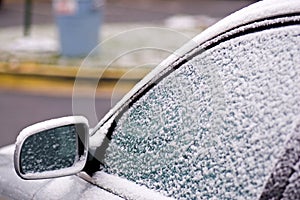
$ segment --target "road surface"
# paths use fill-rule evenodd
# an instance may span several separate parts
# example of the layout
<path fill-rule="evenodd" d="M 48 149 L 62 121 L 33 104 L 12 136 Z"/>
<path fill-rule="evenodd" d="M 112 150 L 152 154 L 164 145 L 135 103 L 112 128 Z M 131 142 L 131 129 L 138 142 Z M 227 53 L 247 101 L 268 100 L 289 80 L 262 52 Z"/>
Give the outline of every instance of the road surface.
<path fill-rule="evenodd" d="M 0 147 L 9 144 L 14 143 L 16 138 L 20 131 L 27 126 L 35 123 L 41 121 L 45 120 L 64 116 L 73 115 L 72 108 L 72 98 L 70 97 L 45 96 L 45 95 L 42 96 L 34 94 L 23 93 L 15 91 L 10 91 L 0 90 L 0 108 L 1 112 L 0 119 Z M 111 101 L 107 98 L 99 98 L 95 100 L 97 116 L 101 119 L 111 106 Z M 89 125 L 95 126 L 95 122 Z"/>

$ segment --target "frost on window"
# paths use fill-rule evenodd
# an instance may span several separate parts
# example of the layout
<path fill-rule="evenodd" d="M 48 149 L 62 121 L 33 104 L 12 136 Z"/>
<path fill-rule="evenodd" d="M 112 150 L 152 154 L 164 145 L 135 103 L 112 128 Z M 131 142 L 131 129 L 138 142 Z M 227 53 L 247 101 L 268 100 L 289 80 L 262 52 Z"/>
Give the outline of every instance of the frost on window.
<path fill-rule="evenodd" d="M 298 124 L 294 132 L 293 132 L 288 140 L 282 155 L 278 160 L 274 167 L 273 171 L 265 185 L 265 188 L 260 198 L 260 200 L 282 199 L 283 200 L 296 199 L 300 199 L 300 139 L 300 124 Z"/>
<path fill-rule="evenodd" d="M 300 31 L 299 26 L 290 26 L 250 34 L 230 40 L 200 54 L 160 82 L 129 109 L 118 122 L 109 147 L 106 152 L 105 165 L 105 171 L 128 179 L 169 196 L 181 199 L 253 199 L 259 197 L 268 178 L 275 164 L 283 151 L 285 143 L 299 118 L 300 110 Z"/>

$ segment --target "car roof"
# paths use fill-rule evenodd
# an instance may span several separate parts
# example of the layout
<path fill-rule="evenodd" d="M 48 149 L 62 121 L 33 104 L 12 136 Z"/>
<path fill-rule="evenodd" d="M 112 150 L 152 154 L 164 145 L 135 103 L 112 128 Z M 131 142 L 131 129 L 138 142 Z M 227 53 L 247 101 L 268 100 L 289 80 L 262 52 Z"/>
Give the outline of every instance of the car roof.
<path fill-rule="evenodd" d="M 145 88 L 150 85 L 153 79 L 157 80 L 164 75 L 166 71 L 169 71 L 180 64 L 183 60 L 187 60 L 190 56 L 196 52 L 202 51 L 204 48 L 203 44 L 220 36 L 221 38 L 213 42 L 217 42 L 221 40 L 223 35 L 242 26 L 251 25 L 255 28 L 255 26 L 261 26 L 261 24 L 256 25 L 255 22 L 261 21 L 267 19 L 273 19 L 284 16 L 296 14 L 300 12 L 300 0 L 264 0 L 253 4 L 238 11 L 221 20 L 198 35 L 163 61 L 130 90 L 98 123 L 91 133 L 93 136 L 106 123 L 115 116 L 122 112 L 122 109 L 130 104 L 130 101 L 134 99 L 144 92 Z M 241 29 L 237 31 L 244 31 Z"/>

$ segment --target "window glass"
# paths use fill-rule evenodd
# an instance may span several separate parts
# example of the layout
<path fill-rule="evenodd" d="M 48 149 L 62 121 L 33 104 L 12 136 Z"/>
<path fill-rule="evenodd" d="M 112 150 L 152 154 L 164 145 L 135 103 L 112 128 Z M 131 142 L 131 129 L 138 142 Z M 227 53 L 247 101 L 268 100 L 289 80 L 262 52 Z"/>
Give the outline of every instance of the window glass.
<path fill-rule="evenodd" d="M 172 197 L 183 199 L 253 199 L 259 196 L 268 177 L 282 151 L 285 142 L 299 119 L 300 109 L 300 26 L 290 26 L 253 33 L 235 38 L 225 42 L 202 53 L 185 64 L 160 82 L 133 105 L 119 120 L 106 153 L 104 171 L 123 177 Z"/>

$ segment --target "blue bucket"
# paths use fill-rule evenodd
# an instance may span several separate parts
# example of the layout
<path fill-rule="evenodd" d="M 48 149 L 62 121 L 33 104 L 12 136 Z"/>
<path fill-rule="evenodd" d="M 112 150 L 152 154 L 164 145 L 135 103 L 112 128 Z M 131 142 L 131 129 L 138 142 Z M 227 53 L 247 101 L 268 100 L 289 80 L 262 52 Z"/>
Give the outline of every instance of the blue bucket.
<path fill-rule="evenodd" d="M 58 27 L 61 51 L 61 56 L 76 57 L 80 57 L 88 55 L 99 43 L 99 35 L 102 19 L 102 6 L 99 1 L 93 0 L 54 0 L 54 6 L 55 16 L 56 22 Z"/>

